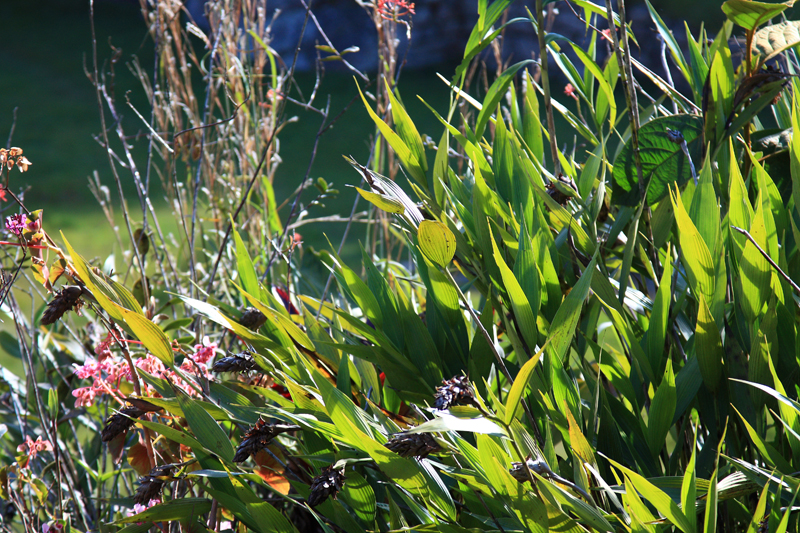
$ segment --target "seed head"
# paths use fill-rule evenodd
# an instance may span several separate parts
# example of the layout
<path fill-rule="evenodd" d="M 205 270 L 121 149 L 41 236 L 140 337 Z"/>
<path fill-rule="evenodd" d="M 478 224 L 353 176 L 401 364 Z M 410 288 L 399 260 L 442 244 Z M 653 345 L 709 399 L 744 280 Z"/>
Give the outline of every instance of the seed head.
<path fill-rule="evenodd" d="M 403 457 L 413 457 L 426 458 L 429 454 L 438 452 L 442 449 L 436 441 L 432 434 L 428 433 L 423 433 L 411 434 L 404 432 L 393 436 L 384 446 Z"/>
<path fill-rule="evenodd" d="M 267 319 L 265 315 L 259 310 L 253 307 L 249 307 L 244 310 L 240 319 L 240 324 L 256 332 L 260 327 L 266 323 Z"/>
<path fill-rule="evenodd" d="M 79 311 L 82 306 L 82 302 L 80 298 L 83 294 L 83 289 L 79 286 L 66 286 L 50 301 L 40 321 L 40 325 L 46 325 L 53 324 L 63 316 L 67 311 L 72 310 Z"/>
<path fill-rule="evenodd" d="M 321 474 L 313 479 L 311 486 L 311 492 L 308 498 L 307 503 L 312 507 L 322 504 L 329 496 L 335 499 L 337 494 L 342 488 L 345 481 L 344 468 L 336 469 L 331 465 L 322 469 Z"/>
<path fill-rule="evenodd" d="M 256 363 L 250 351 L 245 351 L 239 354 L 230 354 L 215 362 L 212 368 L 212 372 L 245 372 L 253 370 L 257 367 Z"/>
<path fill-rule="evenodd" d="M 474 392 L 466 376 L 457 376 L 451 379 L 443 381 L 443 385 L 436 389 L 434 407 L 439 410 L 449 409 L 452 405 L 472 405 L 475 401 L 475 397 Z"/>
<path fill-rule="evenodd" d="M 268 446 L 274 437 L 281 433 L 291 431 L 300 430 L 300 426 L 276 423 L 268 424 L 261 417 L 245 434 L 239 446 L 233 459 L 234 462 L 242 462 L 262 449 Z"/>
<path fill-rule="evenodd" d="M 135 424 L 135 420 L 145 414 L 145 411 L 133 406 L 127 406 L 117 413 L 109 417 L 101 433 L 101 438 L 102 442 L 109 442 L 121 434 L 128 431 Z"/>
<path fill-rule="evenodd" d="M 146 505 L 151 500 L 159 497 L 165 484 L 173 479 L 172 472 L 177 465 L 173 464 L 155 466 L 147 475 L 139 478 L 139 486 L 134 496 L 134 504 Z"/>

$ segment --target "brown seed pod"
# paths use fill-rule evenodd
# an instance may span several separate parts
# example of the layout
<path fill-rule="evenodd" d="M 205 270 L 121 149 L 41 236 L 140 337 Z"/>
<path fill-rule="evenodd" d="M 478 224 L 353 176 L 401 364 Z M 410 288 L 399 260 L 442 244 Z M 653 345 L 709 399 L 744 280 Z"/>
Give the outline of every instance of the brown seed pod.
<path fill-rule="evenodd" d="M 83 288 L 79 286 L 64 286 L 49 303 L 40 321 L 40 325 L 47 325 L 55 323 L 58 320 L 68 311 L 73 309 L 78 310 L 82 304 L 80 298 L 83 294 Z"/>
<path fill-rule="evenodd" d="M 134 503 L 143 505 L 147 505 L 149 501 L 160 496 L 165 484 L 172 480 L 172 472 L 177 465 L 173 464 L 155 466 L 147 475 L 139 478 L 139 486 L 134 496 Z"/>
<path fill-rule="evenodd" d="M 281 433 L 290 431 L 301 430 L 300 426 L 277 423 L 267 424 L 266 421 L 260 418 L 253 426 L 248 429 L 236 451 L 233 462 L 242 462 L 262 449 L 268 446 L 274 437 Z"/>
<path fill-rule="evenodd" d="M 385 443 L 385 447 L 403 457 L 412 457 L 426 458 L 429 454 L 438 452 L 442 449 L 436 441 L 432 434 L 426 433 L 409 434 L 404 432 L 394 435 L 390 440 Z"/>
<path fill-rule="evenodd" d="M 435 400 L 434 406 L 436 409 L 443 410 L 447 409 L 454 405 L 472 405 L 475 401 L 475 397 L 474 392 L 466 376 L 456 376 L 449 380 L 444 380 L 443 385 L 437 388 L 434 398 Z"/>
<path fill-rule="evenodd" d="M 324 502 L 329 496 L 335 499 L 337 494 L 342 488 L 345 481 L 344 468 L 334 470 L 333 465 L 322 469 L 321 474 L 313 479 L 311 486 L 311 492 L 308 498 L 307 502 L 309 506 L 314 507 Z"/>
<path fill-rule="evenodd" d="M 101 438 L 102 442 L 108 442 L 123 433 L 129 430 L 135 424 L 135 420 L 145 414 L 145 411 L 133 406 L 127 406 L 107 419 L 104 427 L 101 433 Z"/>
<path fill-rule="evenodd" d="M 267 317 L 259 310 L 253 307 L 248 307 L 243 312 L 240 319 L 240 324 L 256 332 L 260 327 L 266 323 Z"/>
<path fill-rule="evenodd" d="M 230 354 L 216 361 L 212 367 L 212 372 L 246 372 L 258 368 L 251 351 L 245 351 L 239 354 Z"/>

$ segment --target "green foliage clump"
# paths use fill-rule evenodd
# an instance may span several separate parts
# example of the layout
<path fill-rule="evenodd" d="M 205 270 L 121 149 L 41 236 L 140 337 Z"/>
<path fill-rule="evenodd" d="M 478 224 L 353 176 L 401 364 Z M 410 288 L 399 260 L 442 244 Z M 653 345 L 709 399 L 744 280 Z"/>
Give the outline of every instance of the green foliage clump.
<path fill-rule="evenodd" d="M 61 276 L 70 281 L 30 323 L 7 293 L 17 335 L 1 334 L 2 347 L 23 359 L 25 378 L 2 374 L 0 495 L 9 529 L 188 530 L 281 532 L 654 531 L 797 531 L 795 499 L 800 489 L 800 345 L 797 341 L 800 261 L 800 146 L 791 133 L 800 120 L 797 73 L 798 22 L 770 24 L 788 5 L 729 0 L 721 6 L 728 20 L 713 40 L 686 32 L 689 59 L 648 2 L 652 18 L 691 97 L 629 55 L 634 38 L 624 16 L 586 1 L 574 0 L 592 33 L 586 50 L 546 28 L 541 17 L 505 20 L 509 0 L 479 1 L 479 18 L 451 83 L 451 105 L 445 114 L 430 108 L 445 128 L 439 142 L 423 140 L 396 87 L 396 31 L 411 30 L 412 4 L 396 1 L 367 6 L 379 32 L 380 73 L 375 81 L 357 70 L 329 43 L 318 50 L 358 74 L 356 93 L 376 126 L 372 156 L 366 164 L 347 158 L 362 179 L 348 224 L 368 222 L 358 268 L 345 263 L 338 248 L 305 251 L 295 231 L 317 203 L 339 192 L 307 175 L 293 197 L 279 205 L 271 185 L 291 82 L 246 6 L 241 13 L 256 58 L 239 57 L 240 21 L 216 10 L 209 19 L 220 31 L 215 43 L 193 25 L 209 52 L 205 110 L 194 97 L 175 101 L 155 92 L 151 149 L 167 162 L 159 170 L 183 227 L 182 243 L 165 240 L 142 188 L 142 229 L 128 224 L 131 269 L 138 281 L 83 259 L 64 237 L 62 249 L 47 235 L 36 212 L 7 223 L 37 279 L 50 293 Z M 493 83 L 478 87 L 475 64 L 509 24 L 532 24 L 549 54 L 497 70 Z M 148 19 L 155 38 L 171 35 L 164 58 L 196 58 L 161 1 Z M 192 80 L 167 60 L 156 75 L 180 98 L 192 94 Z M 553 64 L 569 79 L 568 106 L 550 94 Z M 580 140 L 570 152 L 558 148 L 556 112 Z M 736 66 L 729 41 L 735 28 L 745 30 L 743 51 Z M 96 69 L 95 85 L 112 114 L 116 107 Z M 303 205 L 301 194 L 314 186 L 318 196 Z M 600 42 L 612 53 L 599 63 Z M 320 136 L 331 117 L 326 106 Z M 370 210 L 356 216 L 362 198 Z M 86 319 L 72 323 L 75 309 Z"/>

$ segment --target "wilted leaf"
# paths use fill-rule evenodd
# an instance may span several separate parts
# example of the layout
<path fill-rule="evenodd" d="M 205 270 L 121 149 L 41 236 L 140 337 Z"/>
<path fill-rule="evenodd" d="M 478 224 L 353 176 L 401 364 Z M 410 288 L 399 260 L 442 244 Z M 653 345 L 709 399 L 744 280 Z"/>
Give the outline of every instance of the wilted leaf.
<path fill-rule="evenodd" d="M 127 455 L 127 461 L 140 476 L 144 476 L 150 471 L 151 467 L 145 446 L 138 442 L 135 442 L 129 449 Z"/>

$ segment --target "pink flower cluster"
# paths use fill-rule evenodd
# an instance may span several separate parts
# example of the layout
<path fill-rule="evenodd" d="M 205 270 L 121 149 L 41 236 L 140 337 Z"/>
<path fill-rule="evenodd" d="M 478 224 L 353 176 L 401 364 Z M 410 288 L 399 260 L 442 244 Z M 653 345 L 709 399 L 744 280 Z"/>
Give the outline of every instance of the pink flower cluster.
<path fill-rule="evenodd" d="M 130 369 L 124 360 L 116 360 L 112 357 L 106 357 L 103 361 L 89 360 L 81 366 L 77 367 L 74 372 L 79 379 L 93 379 L 92 386 L 74 389 L 71 394 L 77 399 L 75 403 L 75 407 L 91 406 L 97 396 L 102 396 L 109 393 L 116 393 L 123 379 L 131 381 Z"/>
<path fill-rule="evenodd" d="M 72 395 L 76 398 L 75 407 L 91 406 L 96 398 L 108 394 L 118 394 L 120 385 L 123 379 L 132 383 L 130 368 L 125 360 L 117 357 L 110 350 L 111 339 L 108 338 L 94 350 L 99 360 L 88 360 L 73 371 L 79 379 L 92 379 L 92 385 L 73 390 Z M 133 364 L 140 370 L 153 376 L 170 381 L 189 395 L 195 395 L 196 391 L 177 374 L 168 368 L 155 356 L 149 353 L 144 357 L 137 359 Z M 209 378 L 208 362 L 214 357 L 217 345 L 210 343 L 195 346 L 195 354 L 187 356 L 180 368 L 185 373 Z M 144 383 L 144 393 L 149 396 L 155 395 L 155 389 Z"/>
<path fill-rule="evenodd" d="M 52 451 L 54 446 L 47 440 L 42 440 L 41 436 L 38 437 L 36 441 L 33 441 L 30 436 L 26 436 L 24 442 L 17 447 L 17 451 L 23 453 L 26 457 L 26 459 L 20 463 L 21 468 L 26 468 L 30 465 L 30 460 L 36 457 L 37 454 L 43 451 Z"/>
<path fill-rule="evenodd" d="M 64 524 L 60 521 L 49 521 L 42 524 L 42 533 L 61 533 L 64 529 Z"/>
<path fill-rule="evenodd" d="M 406 15 L 415 15 L 415 4 L 406 0 L 377 0 L 376 6 L 376 10 L 382 18 L 389 20 L 396 20 Z"/>
<path fill-rule="evenodd" d="M 43 440 L 40 435 L 35 442 L 30 436 L 26 436 L 25 442 L 17 447 L 17 451 L 22 452 L 34 458 L 39 452 L 46 451 L 52 451 L 53 449 L 52 445 L 48 440 Z"/>
<path fill-rule="evenodd" d="M 161 499 L 155 498 L 149 501 L 147 505 L 139 504 L 140 503 L 135 504 L 132 510 L 127 511 L 127 517 L 131 517 L 143 512 L 151 507 L 162 503 Z M 142 522 L 139 522 L 137 524 L 141 526 Z"/>

